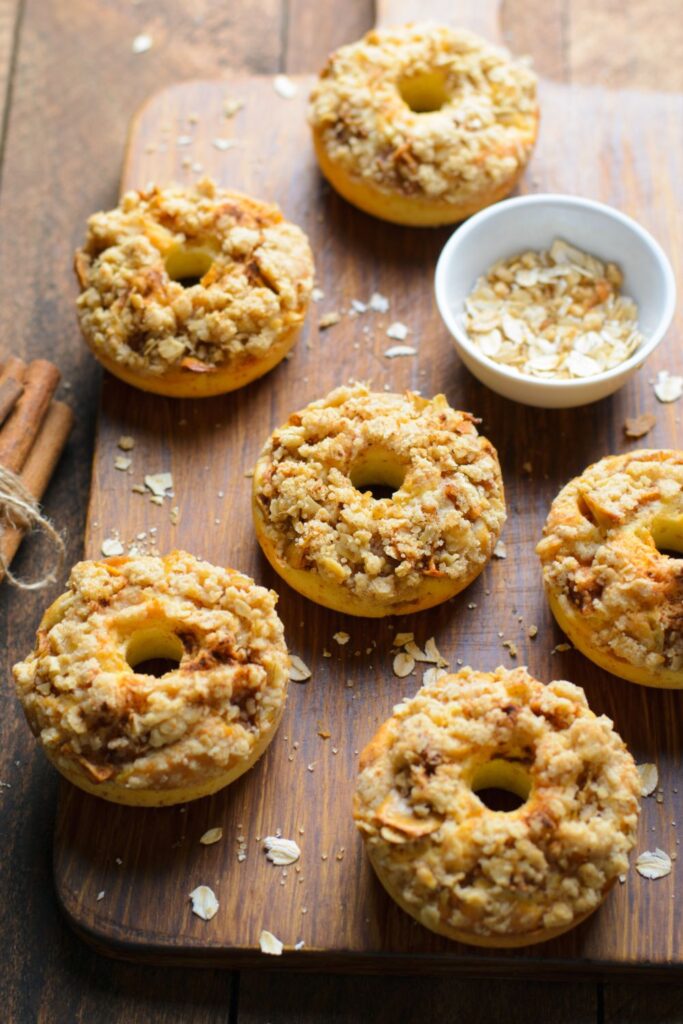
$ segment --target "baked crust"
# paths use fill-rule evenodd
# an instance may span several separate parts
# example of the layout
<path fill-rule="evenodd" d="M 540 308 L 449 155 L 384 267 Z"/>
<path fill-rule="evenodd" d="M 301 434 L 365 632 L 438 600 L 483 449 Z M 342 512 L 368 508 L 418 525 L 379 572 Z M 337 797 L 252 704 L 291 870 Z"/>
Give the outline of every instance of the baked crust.
<path fill-rule="evenodd" d="M 385 615 L 420 609 L 451 597 L 475 578 L 489 560 L 505 520 L 503 484 L 496 451 L 488 440 L 478 434 L 471 415 L 451 409 L 443 395 L 428 400 L 408 391 L 404 395 L 371 392 L 364 384 L 341 387 L 292 416 L 267 442 L 254 471 L 254 513 L 258 539 L 275 568 L 297 589 L 318 602 L 357 615 Z M 396 487 L 393 497 L 375 500 L 365 483 L 388 483 Z M 362 483 L 356 477 L 363 466 L 371 467 Z"/>
<path fill-rule="evenodd" d="M 322 171 L 347 199 L 374 214 L 400 223 L 433 224 L 458 220 L 502 197 L 514 187 L 531 154 L 538 129 L 536 77 L 526 65 L 469 32 L 429 23 L 371 32 L 356 43 L 342 47 L 331 55 L 310 98 L 309 114 Z M 437 75 L 436 87 L 446 100 L 440 108 L 421 113 L 411 108 L 401 93 L 404 83 Z M 383 196 L 403 201 L 383 202 Z"/>
<path fill-rule="evenodd" d="M 38 631 L 35 651 L 13 668 L 17 690 L 31 728 L 55 766 L 76 785 L 117 802 L 154 805 L 189 800 L 221 788 L 248 768 L 271 740 L 283 709 L 287 691 L 289 659 L 280 620 L 275 611 L 277 596 L 236 571 L 213 566 L 181 551 L 162 557 L 124 557 L 78 563 L 72 571 L 67 591 L 46 611 Z M 169 649 L 177 649 L 178 667 L 159 678 L 136 672 L 129 662 L 166 656 Z"/>
<path fill-rule="evenodd" d="M 592 465 L 564 487 L 553 502 L 537 550 L 542 564 L 545 587 L 557 621 L 584 654 L 616 675 L 644 685 L 683 688 L 683 562 L 657 550 L 678 547 L 683 541 L 683 451 L 643 449 L 605 458 Z"/>
<path fill-rule="evenodd" d="M 400 703 L 361 755 L 353 813 L 376 872 L 391 895 L 423 925 L 448 937 L 477 945 L 512 946 L 547 940 L 575 925 L 598 907 L 617 877 L 628 869 L 628 854 L 635 841 L 641 786 L 635 763 L 607 717 L 593 714 L 581 689 L 564 680 L 542 685 L 523 668 L 485 673 L 466 668 L 422 688 L 413 699 Z M 513 812 L 490 811 L 471 789 L 478 770 L 499 758 L 527 774 L 531 788 L 526 802 Z"/>
<path fill-rule="evenodd" d="M 227 390 L 252 379 L 272 366 L 271 352 L 276 351 L 282 359 L 303 323 L 313 283 L 313 262 L 308 240 L 299 228 L 285 220 L 277 207 L 216 186 L 207 178 L 192 186 L 127 192 L 116 209 L 90 216 L 85 246 L 76 253 L 75 266 L 82 292 L 76 304 L 82 332 L 92 351 L 117 372 L 141 381 L 147 389 L 164 391 L 167 383 L 187 379 L 208 393 Z M 199 283 L 187 287 L 171 277 L 171 266 L 198 266 Z"/>

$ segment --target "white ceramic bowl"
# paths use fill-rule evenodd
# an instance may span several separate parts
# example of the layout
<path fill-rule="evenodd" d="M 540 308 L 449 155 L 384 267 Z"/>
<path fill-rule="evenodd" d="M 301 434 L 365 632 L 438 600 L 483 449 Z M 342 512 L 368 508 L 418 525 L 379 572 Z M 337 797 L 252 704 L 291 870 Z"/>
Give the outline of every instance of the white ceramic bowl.
<path fill-rule="evenodd" d="M 496 203 L 473 216 L 456 230 L 444 247 L 436 266 L 435 287 L 437 306 L 465 365 L 480 381 L 499 394 L 524 404 L 548 408 L 571 407 L 593 402 L 615 392 L 639 368 L 662 339 L 672 320 L 676 298 L 675 280 L 669 260 L 653 237 L 631 218 L 602 203 L 569 195 L 539 194 L 522 196 Z M 548 249 L 557 236 L 604 261 L 616 261 L 624 274 L 623 293 L 634 298 L 639 310 L 639 328 L 645 339 L 629 359 L 609 370 L 588 378 L 565 380 L 542 380 L 521 374 L 484 356 L 469 338 L 462 324 L 464 302 L 478 279 L 493 263 L 523 251 Z"/>

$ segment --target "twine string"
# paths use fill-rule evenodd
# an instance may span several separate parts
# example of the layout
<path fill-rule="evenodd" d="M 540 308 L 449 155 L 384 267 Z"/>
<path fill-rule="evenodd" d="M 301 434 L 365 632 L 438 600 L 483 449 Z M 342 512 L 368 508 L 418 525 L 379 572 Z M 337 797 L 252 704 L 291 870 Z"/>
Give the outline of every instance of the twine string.
<path fill-rule="evenodd" d="M 17 588 L 25 591 L 42 589 L 56 581 L 65 561 L 65 545 L 61 536 L 49 520 L 43 515 L 38 502 L 27 489 L 17 474 L 0 465 L 0 524 L 5 527 L 27 531 L 36 529 L 46 536 L 51 550 L 53 563 L 48 572 L 35 581 L 25 581 L 18 578 L 12 573 L 2 551 L 0 549 L 0 577 L 4 574 L 9 582 Z"/>

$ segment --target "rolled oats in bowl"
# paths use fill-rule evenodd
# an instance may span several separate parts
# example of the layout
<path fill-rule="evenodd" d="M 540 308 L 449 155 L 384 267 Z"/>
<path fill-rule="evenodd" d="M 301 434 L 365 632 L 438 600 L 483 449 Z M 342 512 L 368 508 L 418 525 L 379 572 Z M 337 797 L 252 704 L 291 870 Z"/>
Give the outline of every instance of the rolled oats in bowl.
<path fill-rule="evenodd" d="M 622 272 L 614 262 L 606 263 L 556 237 L 549 249 L 540 251 L 529 250 L 497 262 L 480 278 L 465 301 L 463 326 L 470 340 L 484 356 L 520 374 L 546 380 L 567 380 L 594 376 L 619 365 L 629 358 L 643 341 L 638 322 L 638 307 L 631 297 L 621 294 Z"/>

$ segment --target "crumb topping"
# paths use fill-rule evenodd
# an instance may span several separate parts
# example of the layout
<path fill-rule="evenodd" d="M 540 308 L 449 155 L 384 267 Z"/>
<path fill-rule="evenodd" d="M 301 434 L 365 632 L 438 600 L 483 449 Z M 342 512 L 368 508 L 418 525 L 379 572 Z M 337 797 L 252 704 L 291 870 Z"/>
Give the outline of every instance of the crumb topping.
<path fill-rule="evenodd" d="M 32 729 L 58 766 L 85 774 L 89 782 L 113 781 L 131 788 L 172 789 L 222 773 L 249 756 L 261 736 L 274 727 L 287 690 L 288 657 L 281 623 L 275 611 L 277 596 L 234 570 L 215 567 L 181 551 L 164 557 L 140 556 L 78 563 L 72 571 L 67 590 L 47 612 L 38 631 L 36 649 L 13 669 L 19 696 Z M 179 664 L 161 677 L 136 672 L 127 659 L 135 644 L 149 629 L 166 634 L 178 648 Z"/>
<path fill-rule="evenodd" d="M 565 680 L 542 685 L 523 668 L 482 673 L 466 668 L 421 689 L 413 699 L 400 703 L 362 754 L 353 813 L 374 863 L 388 885 L 427 927 L 443 926 L 481 936 L 523 936 L 539 930 L 563 927 L 596 907 L 619 874 L 626 871 L 638 821 L 640 780 L 632 758 L 608 718 L 592 714 L 582 690 Z M 531 786 L 526 802 L 513 812 L 491 812 L 471 789 L 475 771 L 494 758 L 512 761 L 527 772 Z"/>
<path fill-rule="evenodd" d="M 680 525 L 683 514 L 683 452 L 645 449 L 604 458 L 566 485 L 553 502 L 537 551 L 541 560 L 546 587 L 556 597 L 565 615 L 590 635 L 591 646 L 650 671 L 683 669 L 683 562 L 657 549 L 675 546 L 676 540 L 666 535 L 675 531 L 680 538 Z"/>
<path fill-rule="evenodd" d="M 302 324 L 313 283 L 313 263 L 308 240 L 299 228 L 285 220 L 277 207 L 219 187 L 206 178 L 192 186 L 126 192 L 117 208 L 90 216 L 85 244 L 76 254 L 75 265 L 82 292 L 76 304 L 82 331 L 92 347 L 129 368 L 159 375 L 175 366 L 201 372 L 227 363 L 262 357 L 286 329 Z M 188 266 L 188 251 L 200 281 L 187 287 L 171 276 L 173 266 Z"/>
<path fill-rule="evenodd" d="M 383 190 L 451 202 L 463 202 L 485 190 L 498 188 L 527 164 L 535 139 L 538 117 L 535 76 L 529 68 L 470 32 L 429 24 L 371 32 L 354 44 L 344 46 L 331 55 L 311 95 L 309 117 L 330 158 L 350 172 Z M 402 95 L 421 82 L 444 99 L 440 108 L 424 112 L 413 109 Z"/>
<path fill-rule="evenodd" d="M 414 595 L 425 576 L 465 581 L 483 567 L 490 557 L 505 520 L 503 487 L 497 455 L 490 442 L 478 434 L 471 415 L 451 409 L 442 394 L 429 401 L 409 391 L 403 395 L 372 392 L 363 384 L 339 388 L 295 414 L 268 440 L 254 473 L 255 495 L 268 536 L 280 556 L 295 568 L 315 570 L 326 579 L 344 586 L 357 596 L 388 604 Z M 375 499 L 363 483 L 353 486 L 359 470 L 374 457 L 399 485 L 390 498 Z"/>

